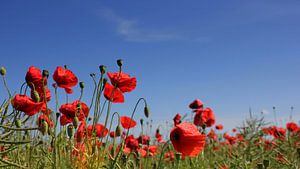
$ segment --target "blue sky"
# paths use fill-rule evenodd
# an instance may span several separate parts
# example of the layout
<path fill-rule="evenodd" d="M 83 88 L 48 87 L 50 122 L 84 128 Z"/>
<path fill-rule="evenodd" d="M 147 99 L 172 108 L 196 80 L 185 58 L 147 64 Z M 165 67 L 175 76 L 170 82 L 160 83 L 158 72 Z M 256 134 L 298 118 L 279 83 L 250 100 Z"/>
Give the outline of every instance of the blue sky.
<path fill-rule="evenodd" d="M 54 1 L 35 1 L 8 0 L 0 2 L 0 66 L 5 66 L 8 71 L 8 82 L 11 89 L 17 91 L 24 80 L 25 74 L 29 66 L 33 65 L 53 72 L 56 66 L 66 64 L 87 85 L 84 100 L 88 103 L 92 90 L 92 81 L 88 75 L 93 72 L 98 72 L 98 66 L 102 64 L 107 65 L 109 71 L 116 71 L 117 67 L 115 61 L 121 57 L 124 61 L 124 71 L 138 78 L 138 86 L 134 92 L 125 95 L 126 103 L 122 105 L 117 105 L 112 109 L 128 115 L 133 108 L 135 101 L 140 97 L 146 97 L 152 109 L 152 119 L 157 123 L 163 123 L 167 120 L 171 120 L 176 113 L 186 113 L 190 112 L 187 105 L 196 98 L 201 99 L 207 107 L 212 107 L 219 122 L 224 124 L 228 128 L 241 124 L 241 120 L 247 116 L 249 107 L 256 113 L 264 111 L 268 120 L 272 120 L 272 107 L 276 106 L 278 115 L 283 121 L 287 119 L 291 106 L 294 106 L 295 121 L 300 120 L 300 76 L 300 47 L 300 1 L 259 0 L 247 1 L 238 0 L 216 1 L 176 1 L 172 0 L 156 1 L 142 1 L 138 0 L 128 1 L 82 1 L 76 0 Z M 1 82 L 0 97 L 6 96 L 5 91 Z M 76 99 L 80 93 L 76 92 L 70 98 Z M 142 108 L 136 118 L 142 117 Z M 61 102 L 63 102 L 63 91 L 59 90 L 62 95 Z"/>

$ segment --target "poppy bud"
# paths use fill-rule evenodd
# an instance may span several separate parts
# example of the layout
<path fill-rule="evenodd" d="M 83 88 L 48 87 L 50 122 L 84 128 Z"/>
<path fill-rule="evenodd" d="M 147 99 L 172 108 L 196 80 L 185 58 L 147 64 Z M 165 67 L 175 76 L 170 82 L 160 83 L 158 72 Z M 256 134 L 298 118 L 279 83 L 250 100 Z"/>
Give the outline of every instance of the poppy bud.
<path fill-rule="evenodd" d="M 17 128 L 20 128 L 22 124 L 22 123 L 20 119 L 16 119 L 15 124 Z"/>
<path fill-rule="evenodd" d="M 39 102 L 40 101 L 40 97 L 38 92 L 35 90 L 33 92 L 32 98 L 33 97 L 32 99 L 36 102 Z"/>
<path fill-rule="evenodd" d="M 48 78 L 49 76 L 49 72 L 47 70 L 43 70 L 42 75 L 44 77 Z"/>
<path fill-rule="evenodd" d="M 93 77 L 95 76 L 95 73 L 91 73 L 90 76 Z"/>
<path fill-rule="evenodd" d="M 80 82 L 79 85 L 82 90 L 84 87 L 84 82 Z"/>
<path fill-rule="evenodd" d="M 77 103 L 76 108 L 77 112 L 80 112 L 81 108 L 81 104 L 79 103 Z"/>
<path fill-rule="evenodd" d="M 68 69 L 67 65 L 64 65 L 64 68 L 67 69 Z"/>
<path fill-rule="evenodd" d="M 270 161 L 268 160 L 263 160 L 263 164 L 265 169 L 267 169 L 269 167 Z"/>
<path fill-rule="evenodd" d="M 105 74 L 106 70 L 106 66 L 102 65 L 99 66 L 100 72 L 101 74 Z"/>
<path fill-rule="evenodd" d="M 73 125 L 75 128 L 76 129 L 78 127 L 79 121 L 78 117 L 76 116 L 75 116 L 73 121 Z"/>
<path fill-rule="evenodd" d="M 1 67 L 0 70 L 0 74 L 3 76 L 7 75 L 6 74 L 6 69 L 3 67 Z"/>
<path fill-rule="evenodd" d="M 47 122 L 43 120 L 41 124 L 40 131 L 41 131 L 43 135 L 47 133 L 48 133 L 48 123 Z"/>
<path fill-rule="evenodd" d="M 121 136 L 122 132 L 122 129 L 119 125 L 116 127 L 115 134 L 117 137 Z"/>
<path fill-rule="evenodd" d="M 73 125 L 69 125 L 67 128 L 67 133 L 70 139 L 72 137 L 74 133 L 74 129 Z"/>
<path fill-rule="evenodd" d="M 60 115 L 60 113 L 58 111 L 56 114 L 56 119 L 58 119 Z"/>
<path fill-rule="evenodd" d="M 140 123 L 142 127 L 143 125 L 144 120 L 142 119 L 140 119 Z"/>
<path fill-rule="evenodd" d="M 90 117 L 88 117 L 88 121 L 91 121 L 93 119 Z"/>
<path fill-rule="evenodd" d="M 263 164 L 262 163 L 258 163 L 257 165 L 257 169 L 263 169 Z"/>
<path fill-rule="evenodd" d="M 159 128 L 156 129 L 156 134 L 159 134 L 160 132 Z"/>
<path fill-rule="evenodd" d="M 117 64 L 120 68 L 123 64 L 123 60 L 122 59 L 119 59 L 117 60 Z"/>
<path fill-rule="evenodd" d="M 144 114 L 148 119 L 150 112 L 149 107 L 147 106 L 145 106 L 144 109 Z"/>

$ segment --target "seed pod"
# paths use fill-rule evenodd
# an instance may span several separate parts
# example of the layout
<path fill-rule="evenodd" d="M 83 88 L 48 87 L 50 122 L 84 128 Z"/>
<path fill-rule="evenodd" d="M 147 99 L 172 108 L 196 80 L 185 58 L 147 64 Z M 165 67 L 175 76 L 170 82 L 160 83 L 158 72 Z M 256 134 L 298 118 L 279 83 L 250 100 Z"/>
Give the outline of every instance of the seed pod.
<path fill-rule="evenodd" d="M 116 127 L 115 134 L 117 137 L 121 136 L 122 132 L 122 129 L 119 125 Z"/>
<path fill-rule="evenodd" d="M 67 133 L 70 139 L 71 137 L 72 139 L 72 137 L 74 133 L 74 129 L 73 125 L 69 125 L 67 128 Z"/>
<path fill-rule="evenodd" d="M 73 121 L 73 125 L 75 128 L 76 129 L 78 127 L 79 121 L 78 117 L 76 116 L 75 116 Z"/>
<path fill-rule="evenodd" d="M 144 114 L 148 119 L 150 112 L 149 107 L 147 106 L 145 106 L 144 109 Z"/>
<path fill-rule="evenodd" d="M 44 135 L 48 133 L 48 123 L 47 122 L 43 120 L 41 124 L 40 130 L 42 133 Z"/>
<path fill-rule="evenodd" d="M 6 69 L 3 67 L 1 67 L 0 70 L 0 74 L 3 76 L 7 75 L 6 74 Z"/>
<path fill-rule="evenodd" d="M 120 68 L 123 64 L 123 60 L 122 59 L 119 59 L 117 60 L 117 64 Z"/>
<path fill-rule="evenodd" d="M 17 128 L 20 128 L 22 124 L 22 123 L 20 119 L 16 119 L 15 124 Z"/>
<path fill-rule="evenodd" d="M 33 97 L 32 99 L 36 102 L 39 102 L 40 101 L 40 97 L 38 92 L 35 90 L 33 92 L 32 98 Z"/>
<path fill-rule="evenodd" d="M 102 65 L 99 66 L 100 72 L 101 74 L 105 74 L 106 70 L 106 66 Z"/>
<path fill-rule="evenodd" d="M 84 87 L 84 82 L 80 82 L 79 85 L 82 90 Z"/>

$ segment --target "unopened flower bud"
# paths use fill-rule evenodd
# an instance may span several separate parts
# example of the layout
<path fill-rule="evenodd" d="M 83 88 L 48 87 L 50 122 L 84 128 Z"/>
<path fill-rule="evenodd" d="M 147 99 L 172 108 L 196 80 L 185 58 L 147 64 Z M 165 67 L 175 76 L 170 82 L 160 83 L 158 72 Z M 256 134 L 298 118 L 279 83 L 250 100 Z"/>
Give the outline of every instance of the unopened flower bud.
<path fill-rule="evenodd" d="M 160 132 L 159 128 L 156 129 L 156 134 L 159 134 Z"/>
<path fill-rule="evenodd" d="M 90 76 L 93 77 L 95 76 L 95 73 L 90 73 Z"/>
<path fill-rule="evenodd" d="M 39 93 L 35 90 L 34 90 L 32 95 L 32 99 L 36 102 L 39 102 L 40 100 L 40 98 Z"/>
<path fill-rule="evenodd" d="M 64 65 L 64 69 L 68 69 L 67 65 Z"/>
<path fill-rule="evenodd" d="M 106 66 L 102 65 L 99 66 L 100 72 L 101 74 L 105 74 L 106 70 Z"/>
<path fill-rule="evenodd" d="M 0 74 L 3 76 L 7 75 L 6 74 L 6 69 L 3 67 L 1 67 L 0 70 Z"/>
<path fill-rule="evenodd" d="M 75 128 L 76 129 L 78 127 L 79 121 L 78 117 L 76 115 L 73 120 L 73 125 Z"/>
<path fill-rule="evenodd" d="M 122 59 L 119 59 L 117 60 L 117 64 L 120 68 L 123 64 L 123 60 Z"/>
<path fill-rule="evenodd" d="M 82 90 L 84 87 L 84 82 L 80 82 L 79 85 Z"/>
<path fill-rule="evenodd" d="M 74 126 L 73 125 L 69 125 L 67 128 L 67 133 L 70 139 L 73 135 L 74 133 Z"/>
<path fill-rule="evenodd" d="M 60 115 L 60 113 L 58 111 L 56 114 L 56 119 L 58 119 Z"/>
<path fill-rule="evenodd" d="M 117 137 L 121 136 L 122 132 L 122 129 L 119 125 L 116 127 L 115 134 Z"/>
<path fill-rule="evenodd" d="M 263 164 L 265 169 L 267 169 L 269 167 L 270 161 L 265 159 L 264 161 L 263 159 Z"/>
<path fill-rule="evenodd" d="M 40 131 L 41 131 L 43 135 L 48 133 L 48 123 L 47 122 L 43 120 L 40 127 Z"/>
<path fill-rule="evenodd" d="M 20 128 L 22 124 L 22 123 L 20 119 L 16 119 L 15 124 L 17 128 Z"/>
<path fill-rule="evenodd" d="M 81 108 L 81 103 L 77 103 L 76 108 L 77 112 L 80 112 L 82 107 Z"/>
<path fill-rule="evenodd" d="M 144 114 L 148 119 L 150 112 L 149 107 L 147 106 L 145 106 L 144 109 Z"/>
<path fill-rule="evenodd" d="M 42 75 L 43 77 L 48 78 L 49 76 L 49 72 L 47 70 L 43 70 Z"/>
<path fill-rule="evenodd" d="M 141 117 L 140 122 L 141 126 L 143 126 L 144 121 Z"/>

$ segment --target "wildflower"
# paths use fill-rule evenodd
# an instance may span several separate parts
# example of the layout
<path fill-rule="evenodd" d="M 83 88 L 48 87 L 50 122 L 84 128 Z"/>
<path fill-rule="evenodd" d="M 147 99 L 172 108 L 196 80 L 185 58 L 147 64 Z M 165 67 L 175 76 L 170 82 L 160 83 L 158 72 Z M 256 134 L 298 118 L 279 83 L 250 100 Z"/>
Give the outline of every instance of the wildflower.
<path fill-rule="evenodd" d="M 32 99 L 29 97 L 25 95 L 16 94 L 12 101 L 13 108 L 14 107 L 16 110 L 24 112 L 26 115 L 31 116 L 35 115 L 38 112 L 42 109 L 43 105 L 41 102 L 37 103 Z"/>
<path fill-rule="evenodd" d="M 214 127 L 218 130 L 223 130 L 223 125 L 221 124 L 219 124 Z"/>
<path fill-rule="evenodd" d="M 198 131 L 197 127 L 192 124 L 185 122 L 180 124 L 173 128 L 170 134 L 170 138 L 173 145 L 176 151 L 181 153 L 185 156 L 189 156 L 194 157 L 198 155 L 202 150 L 205 144 L 205 135 L 203 135 Z"/>
<path fill-rule="evenodd" d="M 194 124 L 197 126 L 203 126 L 205 125 L 207 127 L 211 127 L 215 122 L 215 117 L 211 108 L 204 108 L 206 109 L 201 109 L 195 110 L 196 114 L 194 117 Z"/>
<path fill-rule="evenodd" d="M 140 144 L 149 145 L 150 141 L 150 137 L 147 135 L 142 135 L 138 137 L 138 141 Z"/>
<path fill-rule="evenodd" d="M 135 127 L 137 123 L 132 119 L 129 117 L 125 116 L 121 116 L 120 118 L 121 124 L 123 128 L 128 129 Z"/>
<path fill-rule="evenodd" d="M 290 122 L 286 124 L 286 127 L 290 132 L 295 133 L 299 131 L 300 129 L 297 124 L 293 122 Z"/>
<path fill-rule="evenodd" d="M 99 124 L 95 124 L 97 125 L 92 126 L 94 125 L 91 125 L 87 127 L 88 135 L 88 136 L 92 136 L 93 132 L 93 127 L 95 131 L 94 131 L 97 137 L 102 138 L 100 137 L 105 137 L 107 135 L 108 131 L 108 129 L 103 126 L 105 125 Z"/>
<path fill-rule="evenodd" d="M 62 115 L 60 119 L 60 121 L 61 125 L 65 125 L 69 123 L 73 123 L 75 115 L 76 116 L 77 116 L 79 121 L 83 121 L 88 115 L 89 110 L 88 106 L 84 103 L 78 100 L 75 101 L 70 103 L 63 104 L 59 109 L 59 110 Z M 81 106 L 81 108 L 79 109 L 77 108 L 78 102 Z"/>
<path fill-rule="evenodd" d="M 194 109 L 198 109 L 203 108 L 203 102 L 201 100 L 197 99 L 193 101 L 189 106 L 189 108 Z"/>
<path fill-rule="evenodd" d="M 73 91 L 72 87 L 74 87 L 78 82 L 78 78 L 74 75 L 72 71 L 65 69 L 62 67 L 58 66 L 55 71 L 53 75 L 53 79 L 54 79 L 58 86 L 65 89 L 66 93 L 70 94 L 74 92 Z"/>
<path fill-rule="evenodd" d="M 175 126 L 181 123 L 181 117 L 179 113 L 178 112 L 174 118 L 173 117 L 174 125 Z"/>
<path fill-rule="evenodd" d="M 104 95 L 106 99 L 111 101 L 115 103 L 122 103 L 124 102 L 124 98 L 123 93 L 128 92 L 130 92 L 135 89 L 136 85 L 136 79 L 135 77 L 131 77 L 127 74 L 122 72 L 118 73 L 120 72 L 111 73 L 113 72 L 108 72 L 107 74 L 110 79 L 111 83 L 112 84 L 107 83 L 105 84 Z"/>

